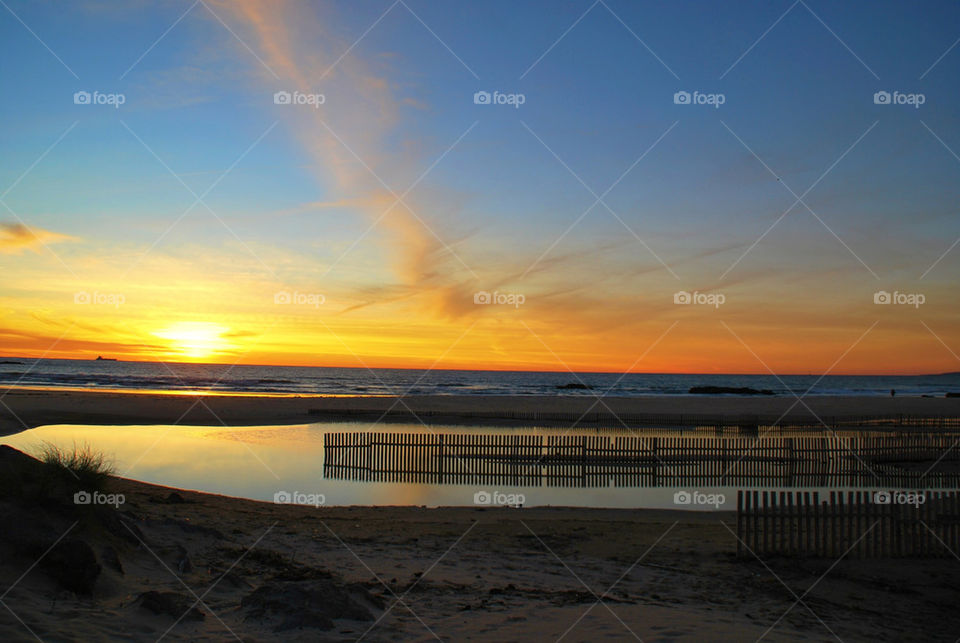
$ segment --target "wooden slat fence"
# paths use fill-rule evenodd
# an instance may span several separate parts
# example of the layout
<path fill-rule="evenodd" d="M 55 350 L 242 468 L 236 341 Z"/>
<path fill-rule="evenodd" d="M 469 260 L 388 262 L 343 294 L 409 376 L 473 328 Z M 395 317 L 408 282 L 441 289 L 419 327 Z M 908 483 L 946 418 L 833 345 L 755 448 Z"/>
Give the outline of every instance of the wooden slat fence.
<path fill-rule="evenodd" d="M 669 436 L 509 434 L 366 432 L 325 433 L 324 475 L 332 479 L 449 484 L 486 484 L 569 487 L 676 487 L 701 486 L 856 487 L 887 485 L 893 487 L 960 488 L 960 467 L 928 471 L 926 466 L 902 467 L 909 462 L 960 462 L 960 449 L 954 449 L 955 438 L 946 435 L 906 434 L 846 438 L 825 436 L 748 438 Z"/>
<path fill-rule="evenodd" d="M 918 505 L 893 502 L 881 504 L 874 501 L 874 491 L 830 492 L 828 500 L 822 501 L 818 492 L 738 491 L 738 514 L 737 519 L 738 555 L 745 558 L 775 556 L 837 558 L 843 555 L 849 558 L 914 557 L 953 557 L 960 552 L 960 494 L 956 491 L 920 491 L 926 500 Z"/>

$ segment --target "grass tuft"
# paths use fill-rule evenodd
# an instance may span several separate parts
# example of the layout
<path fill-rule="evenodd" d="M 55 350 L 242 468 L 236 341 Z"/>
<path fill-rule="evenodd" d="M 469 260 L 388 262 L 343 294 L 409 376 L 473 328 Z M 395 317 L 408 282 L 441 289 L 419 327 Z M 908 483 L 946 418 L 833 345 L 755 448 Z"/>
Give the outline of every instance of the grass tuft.
<path fill-rule="evenodd" d="M 72 450 L 64 450 L 50 442 L 45 442 L 39 451 L 38 457 L 44 465 L 47 471 L 66 480 L 72 480 L 79 488 L 89 491 L 103 491 L 110 477 L 115 471 L 112 464 L 103 453 L 94 451 L 89 445 L 85 444 L 79 446 L 75 443 Z"/>

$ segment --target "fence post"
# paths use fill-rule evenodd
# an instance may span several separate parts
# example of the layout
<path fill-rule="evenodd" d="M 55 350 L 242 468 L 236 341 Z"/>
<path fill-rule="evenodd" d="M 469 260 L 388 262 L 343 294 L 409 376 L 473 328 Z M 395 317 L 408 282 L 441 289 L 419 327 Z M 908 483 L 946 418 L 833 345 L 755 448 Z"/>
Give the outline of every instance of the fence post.
<path fill-rule="evenodd" d="M 743 490 L 739 490 L 737 493 L 737 558 L 743 558 L 743 540 L 746 536 L 743 526 L 744 520 L 746 513 L 744 510 L 743 497 Z M 747 499 L 749 500 L 750 496 L 748 494 Z"/>
<path fill-rule="evenodd" d="M 813 492 L 813 510 L 814 532 L 814 551 L 817 557 L 822 556 L 822 545 L 821 524 L 820 515 L 822 510 L 819 499 L 819 492 Z"/>
<path fill-rule="evenodd" d="M 755 490 L 751 492 L 752 496 L 752 511 L 753 511 L 751 520 L 752 526 L 751 531 L 751 546 L 755 553 L 759 547 L 760 512 L 760 501 L 759 492 Z"/>
<path fill-rule="evenodd" d="M 835 551 L 837 548 L 837 515 L 838 509 L 836 492 L 830 491 L 830 502 L 828 506 L 829 517 L 830 541 L 826 552 L 828 556 L 832 557 L 836 555 Z"/>
<path fill-rule="evenodd" d="M 775 494 L 772 492 L 764 492 L 763 506 L 762 513 L 764 525 L 763 530 L 763 535 L 764 541 L 763 545 L 764 555 L 769 556 L 775 549 Z"/>

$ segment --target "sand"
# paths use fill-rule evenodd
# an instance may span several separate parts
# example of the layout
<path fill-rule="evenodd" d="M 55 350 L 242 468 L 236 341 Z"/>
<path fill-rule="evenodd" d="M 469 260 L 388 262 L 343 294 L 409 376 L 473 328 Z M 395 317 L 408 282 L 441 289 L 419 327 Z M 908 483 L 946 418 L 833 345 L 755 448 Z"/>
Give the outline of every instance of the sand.
<path fill-rule="evenodd" d="M 736 558 L 735 514 L 721 512 L 544 508 L 291 507 L 178 490 L 182 502 L 167 501 L 174 490 L 128 480 L 112 480 L 109 491 L 126 496 L 120 508 L 101 508 L 95 519 L 83 513 L 70 535 L 84 538 L 103 564 L 90 596 L 65 589 L 41 560 L 14 552 L 0 542 L 0 640 L 86 641 L 103 640 L 265 641 L 420 640 L 554 640 L 739 641 L 745 640 L 954 641 L 960 634 L 958 560 L 817 560 Z M 359 410 L 381 413 L 399 401 L 387 398 L 289 398 L 211 397 L 15 390 L 2 397 L 6 433 L 49 423 L 248 425 L 275 425 L 330 419 Z M 431 415 L 429 421 L 468 420 L 471 412 L 547 410 L 581 413 L 596 400 L 587 397 L 525 398 L 413 397 L 400 404 Z M 605 399 L 616 412 L 649 413 L 778 414 L 786 410 L 793 398 L 683 398 Z M 960 417 L 960 399 L 811 398 L 807 401 L 819 414 L 841 416 L 900 413 Z M 74 520 L 73 505 L 15 506 L 0 497 L 0 536 L 40 530 L 39 541 L 52 540 Z M 258 612 L 254 594 L 260 589 L 282 602 L 306 585 L 324 597 L 298 609 L 293 602 Z M 325 629 L 326 609 L 342 598 L 370 617 L 337 617 Z M 155 613 L 143 605 L 160 600 L 144 593 L 157 592 L 174 606 Z M 193 618 L 177 620 L 197 596 L 204 597 Z M 277 632 L 286 618 L 303 626 Z"/>
<path fill-rule="evenodd" d="M 155 614 L 140 606 L 140 595 L 147 590 L 178 593 L 192 604 L 191 591 L 204 598 L 202 621 L 182 620 L 165 635 L 165 640 L 217 641 L 432 640 L 562 640 L 731 641 L 758 640 L 926 641 L 955 639 L 960 628 L 955 606 L 960 596 L 956 561 L 740 561 L 735 559 L 734 516 L 729 513 L 566 509 L 380 508 L 323 508 L 283 506 L 181 491 L 185 503 L 167 504 L 170 489 L 122 480 L 113 489 L 125 494 L 124 515 L 139 528 L 144 545 L 116 544 L 124 574 L 105 566 L 92 597 L 79 597 L 59 588 L 36 567 L 2 599 L 23 623 L 6 613 L 0 620 L 0 641 L 33 640 L 27 627 L 42 640 L 156 640 L 176 621 L 173 615 Z M 380 605 L 370 610 L 372 620 L 337 619 L 333 630 L 307 628 L 278 632 L 240 606 L 242 598 L 267 582 L 282 584 L 329 570 L 367 590 Z M 0 566 L 0 581 L 8 588 L 33 561 L 6 559 Z M 185 572 L 177 568 L 186 557 L 190 561 Z"/>
<path fill-rule="evenodd" d="M 960 398 L 882 397 L 807 397 L 800 403 L 791 396 L 727 397 L 670 396 L 598 399 L 594 395 L 536 396 L 437 396 L 379 397 L 292 397 L 210 396 L 17 389 L 0 389 L 0 434 L 7 434 L 33 427 L 50 424 L 159 424 L 244 426 L 294 424 L 327 420 L 404 421 L 410 422 L 488 424 L 527 426 L 545 422 L 509 416 L 545 410 L 569 415 L 575 419 L 585 413 L 601 413 L 609 416 L 635 414 L 663 417 L 690 415 L 774 420 L 783 416 L 804 419 L 907 415 L 929 417 L 960 417 Z"/>

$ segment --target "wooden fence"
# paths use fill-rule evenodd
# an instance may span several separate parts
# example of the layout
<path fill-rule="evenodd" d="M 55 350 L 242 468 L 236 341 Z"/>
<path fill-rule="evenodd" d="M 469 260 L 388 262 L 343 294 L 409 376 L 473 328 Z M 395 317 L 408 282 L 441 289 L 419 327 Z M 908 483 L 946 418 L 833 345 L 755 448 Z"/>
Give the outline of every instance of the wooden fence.
<path fill-rule="evenodd" d="M 333 479 L 444 484 L 492 484 L 522 486 L 589 487 L 687 487 L 691 486 L 864 487 L 887 485 L 893 487 L 960 488 L 960 467 L 942 464 L 960 462 L 960 449 L 953 448 L 958 440 L 950 435 L 922 434 L 875 435 L 844 438 L 836 436 L 778 437 L 681 437 L 606 435 L 492 434 L 440 434 L 392 432 L 345 432 L 324 434 L 324 476 Z"/>
<path fill-rule="evenodd" d="M 955 491 L 911 492 L 923 495 L 923 503 L 901 502 L 912 499 L 887 495 L 888 503 L 877 502 L 873 491 L 830 492 L 829 501 L 821 502 L 819 492 L 779 492 L 739 491 L 738 496 L 737 536 L 739 557 L 787 556 L 832 558 L 929 557 L 954 557 L 960 554 L 960 494 Z"/>

